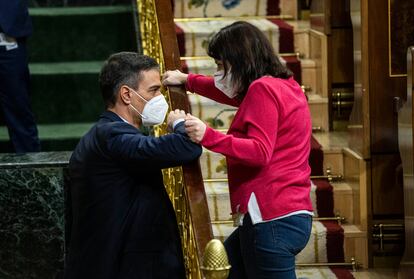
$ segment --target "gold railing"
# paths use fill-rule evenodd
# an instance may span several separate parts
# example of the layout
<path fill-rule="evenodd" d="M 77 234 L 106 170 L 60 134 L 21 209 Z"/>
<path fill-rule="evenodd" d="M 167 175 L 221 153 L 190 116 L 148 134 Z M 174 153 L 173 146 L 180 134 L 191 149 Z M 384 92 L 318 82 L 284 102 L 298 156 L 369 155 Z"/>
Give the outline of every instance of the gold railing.
<path fill-rule="evenodd" d="M 187 190 L 185 185 L 182 167 L 177 167 L 163 170 L 164 183 L 175 210 L 181 238 L 185 264 L 187 274 L 187 278 L 201 278 L 199 255 L 196 239 L 194 231 Z M 164 58 L 158 18 L 157 13 L 156 4 L 154 0 L 137 0 L 137 4 L 139 19 L 139 23 L 143 53 L 156 59 L 160 66 L 161 73 L 166 69 Z M 153 129 L 155 136 L 166 134 L 166 123 Z M 162 92 L 170 104 L 170 109 L 172 106 L 171 95 L 165 88 Z"/>

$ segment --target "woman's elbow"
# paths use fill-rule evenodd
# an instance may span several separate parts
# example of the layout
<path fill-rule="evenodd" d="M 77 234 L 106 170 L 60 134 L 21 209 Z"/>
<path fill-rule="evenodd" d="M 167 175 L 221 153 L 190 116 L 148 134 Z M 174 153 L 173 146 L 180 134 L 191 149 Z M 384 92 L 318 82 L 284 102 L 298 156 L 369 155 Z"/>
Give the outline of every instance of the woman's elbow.
<path fill-rule="evenodd" d="M 251 157 L 250 162 L 251 165 L 255 167 L 263 167 L 267 166 L 270 162 L 272 157 L 268 152 L 258 152 L 257 151 L 256 156 Z"/>

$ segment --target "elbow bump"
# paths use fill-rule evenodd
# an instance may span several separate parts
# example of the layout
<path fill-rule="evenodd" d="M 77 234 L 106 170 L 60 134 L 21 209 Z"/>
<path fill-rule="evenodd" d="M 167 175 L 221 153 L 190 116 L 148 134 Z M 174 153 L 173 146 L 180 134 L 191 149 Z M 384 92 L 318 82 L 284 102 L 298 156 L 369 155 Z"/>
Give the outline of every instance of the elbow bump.
<path fill-rule="evenodd" d="M 195 146 L 188 150 L 187 151 L 185 158 L 185 163 L 189 163 L 194 161 L 198 159 L 201 156 L 202 152 L 202 147 L 198 145 L 193 145 Z"/>

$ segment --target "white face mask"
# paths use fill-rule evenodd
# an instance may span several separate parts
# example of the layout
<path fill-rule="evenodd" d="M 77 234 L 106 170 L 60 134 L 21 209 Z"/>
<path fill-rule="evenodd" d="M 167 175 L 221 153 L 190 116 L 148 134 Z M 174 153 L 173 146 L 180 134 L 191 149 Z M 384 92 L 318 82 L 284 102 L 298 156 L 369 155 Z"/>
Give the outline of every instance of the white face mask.
<path fill-rule="evenodd" d="M 146 102 L 146 103 L 141 114 L 131 103 L 130 105 L 141 117 L 143 126 L 152 126 L 162 124 L 164 120 L 169 107 L 167 102 L 162 94 L 155 97 L 148 101 L 146 100 L 139 94 L 134 90 L 130 89 L 133 92 L 143 100 Z"/>
<path fill-rule="evenodd" d="M 217 71 L 219 72 L 214 73 L 214 79 L 215 87 L 221 91 L 227 96 L 230 98 L 234 98 L 237 94 L 233 85 L 232 84 L 231 72 L 227 70 L 227 74 L 223 79 L 224 74 L 224 70 Z"/>

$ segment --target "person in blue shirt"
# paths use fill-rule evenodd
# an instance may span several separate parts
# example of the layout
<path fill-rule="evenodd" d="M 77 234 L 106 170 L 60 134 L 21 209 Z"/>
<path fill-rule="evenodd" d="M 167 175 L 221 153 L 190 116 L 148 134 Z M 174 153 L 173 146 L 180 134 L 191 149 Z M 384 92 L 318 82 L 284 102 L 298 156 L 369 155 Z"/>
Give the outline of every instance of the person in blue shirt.
<path fill-rule="evenodd" d="M 16 153 L 35 152 L 40 151 L 40 146 L 37 129 L 33 113 L 31 108 L 29 95 L 30 77 L 28 66 L 28 60 L 26 48 L 26 40 L 32 33 L 32 23 L 28 11 L 28 5 L 27 0 L 0 0 L 0 105 L 13 147 Z"/>

